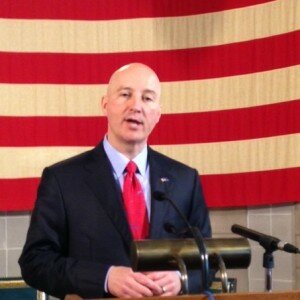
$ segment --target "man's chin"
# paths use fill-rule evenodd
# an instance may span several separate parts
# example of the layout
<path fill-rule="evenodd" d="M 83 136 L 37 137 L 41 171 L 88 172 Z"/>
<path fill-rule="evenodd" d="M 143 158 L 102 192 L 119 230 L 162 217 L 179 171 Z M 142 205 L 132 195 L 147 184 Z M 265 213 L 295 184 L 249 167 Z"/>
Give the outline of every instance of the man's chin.
<path fill-rule="evenodd" d="M 125 143 L 129 145 L 143 145 L 147 143 L 147 139 L 143 137 L 135 136 L 132 136 L 124 138 Z"/>

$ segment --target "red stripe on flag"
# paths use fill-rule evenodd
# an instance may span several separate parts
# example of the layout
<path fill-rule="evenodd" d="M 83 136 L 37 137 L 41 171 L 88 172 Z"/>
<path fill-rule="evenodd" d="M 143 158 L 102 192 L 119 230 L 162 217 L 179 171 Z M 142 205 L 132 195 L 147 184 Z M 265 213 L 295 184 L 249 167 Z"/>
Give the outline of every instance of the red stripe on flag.
<path fill-rule="evenodd" d="M 5 18 L 38 19 L 97 20 L 123 19 L 132 18 L 157 17 L 177 16 L 181 16 L 199 14 L 221 11 L 255 5 L 275 1 L 273 0 L 222 0 L 224 1 L 216 0 L 203 1 L 195 0 L 150 0 L 144 1 L 134 0 L 91 0 L 87 1 L 77 0 L 68 1 L 54 0 L 31 0 L 30 2 L 27 0 L 10 1 L 0 1 L 0 17 Z"/>
<path fill-rule="evenodd" d="M 250 139 L 290 134 L 300 132 L 300 100 L 295 100 L 286 102 L 247 108 L 236 109 L 201 113 L 188 113 L 163 115 L 159 124 L 150 137 L 149 142 L 155 145 L 163 144 L 167 145 L 215 142 Z M 107 129 L 107 125 L 106 117 L 0 117 L 0 146 L 10 147 L 37 146 L 93 146 L 103 137 Z"/>
<path fill-rule="evenodd" d="M 0 211 L 29 211 L 33 208 L 36 196 L 37 190 L 38 185 L 40 181 L 40 178 L 22 178 L 18 179 L 0 179 Z"/>
<path fill-rule="evenodd" d="M 286 169 L 246 173 L 215 175 L 203 175 L 201 178 L 207 203 L 210 208 L 252 206 L 280 204 L 284 203 L 299 202 L 300 196 L 299 182 L 300 178 L 300 168 L 290 168 Z M 26 178 L 24 179 L 0 179 L 0 211 L 18 211 L 31 210 L 34 204 L 38 185 L 40 178 Z"/>
<path fill-rule="evenodd" d="M 294 168 L 266 171 L 233 174 L 207 175 L 201 177 L 204 189 L 204 193 L 209 207 L 213 208 L 228 207 L 253 206 L 281 204 L 300 201 L 300 190 L 299 186 L 300 176 L 300 167 Z"/>
<path fill-rule="evenodd" d="M 268 137 L 296 133 L 300 132 L 300 99 L 292 101 L 254 107 L 237 109 L 198 113 L 171 114 L 163 115 L 157 128 L 150 137 L 149 144 L 163 144 L 167 145 L 180 144 L 203 143 L 229 141 L 251 139 Z"/>
<path fill-rule="evenodd" d="M 255 40 L 224 45 L 198 48 L 162 51 L 153 51 L 122 53 L 90 54 L 72 54 L 32 53 L 16 53 L 0 52 L 0 83 L 36 83 L 79 84 L 90 84 L 107 83 L 112 72 L 124 64 L 135 62 L 142 62 L 152 67 L 158 74 L 162 81 L 178 81 L 204 79 L 245 74 L 264 71 L 296 65 L 300 63 L 300 29 L 293 32 Z"/>

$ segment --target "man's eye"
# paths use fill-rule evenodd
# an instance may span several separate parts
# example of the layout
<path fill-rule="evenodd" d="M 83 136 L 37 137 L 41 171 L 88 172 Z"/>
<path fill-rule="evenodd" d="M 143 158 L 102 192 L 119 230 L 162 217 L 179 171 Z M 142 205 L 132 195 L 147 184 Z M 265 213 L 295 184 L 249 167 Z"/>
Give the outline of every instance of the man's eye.
<path fill-rule="evenodd" d="M 122 93 L 121 96 L 124 97 L 128 98 L 130 95 L 129 93 Z"/>
<path fill-rule="evenodd" d="M 144 100 L 148 102 L 149 101 L 153 101 L 153 98 L 151 97 L 144 97 Z"/>

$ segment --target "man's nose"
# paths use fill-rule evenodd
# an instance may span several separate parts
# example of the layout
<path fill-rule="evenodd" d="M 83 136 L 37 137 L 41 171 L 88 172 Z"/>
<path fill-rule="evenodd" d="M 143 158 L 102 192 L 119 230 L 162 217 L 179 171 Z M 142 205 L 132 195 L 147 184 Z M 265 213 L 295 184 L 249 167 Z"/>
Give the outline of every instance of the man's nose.
<path fill-rule="evenodd" d="M 133 94 L 129 102 L 130 108 L 134 110 L 139 111 L 141 110 L 142 100 L 140 96 Z"/>

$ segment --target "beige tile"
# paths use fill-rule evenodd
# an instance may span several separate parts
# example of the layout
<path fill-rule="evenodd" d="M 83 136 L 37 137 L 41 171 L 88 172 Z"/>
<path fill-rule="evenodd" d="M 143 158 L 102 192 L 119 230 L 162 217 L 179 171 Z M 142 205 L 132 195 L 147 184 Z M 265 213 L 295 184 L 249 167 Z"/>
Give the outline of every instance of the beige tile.
<path fill-rule="evenodd" d="M 6 258 L 6 250 L 0 250 L 0 277 L 5 277 L 7 276 L 6 271 L 6 263 L 7 265 Z"/>
<path fill-rule="evenodd" d="M 281 251 L 277 251 L 273 253 L 274 259 L 273 280 L 284 281 L 293 281 L 294 279 L 295 258 L 295 256 Z"/>
<path fill-rule="evenodd" d="M 295 231 L 297 235 L 300 235 L 300 204 L 298 204 L 296 205 L 295 214 Z"/>
<path fill-rule="evenodd" d="M 272 290 L 275 291 L 283 291 L 292 290 L 294 285 L 293 281 L 283 281 L 273 280 L 272 283 Z M 254 280 L 250 282 L 250 286 L 251 292 L 264 292 L 265 290 L 265 280 Z"/>
<path fill-rule="evenodd" d="M 271 211 L 272 207 L 270 206 L 265 206 L 267 207 L 262 207 L 248 208 L 248 215 L 254 215 L 252 214 L 258 215 L 256 214 L 270 215 L 271 213 Z"/>
<path fill-rule="evenodd" d="M 271 220 L 272 218 L 272 224 L 271 235 L 276 237 L 282 240 L 290 243 L 294 243 L 295 241 L 294 217 L 295 216 L 285 215 L 272 215 Z"/>
<path fill-rule="evenodd" d="M 30 221 L 28 214 L 27 216 L 8 216 L 7 219 L 7 245 L 8 249 L 13 248 L 23 247 L 29 225 L 29 221 Z"/>
<path fill-rule="evenodd" d="M 294 287 L 294 283 L 293 281 L 283 280 L 277 280 L 273 279 L 273 291 L 288 291 L 293 289 Z"/>
<path fill-rule="evenodd" d="M 229 270 L 228 268 L 227 273 L 229 278 L 236 278 L 237 280 L 237 292 L 248 292 L 249 288 L 248 281 L 248 270 L 246 269 L 235 269 Z"/>
<path fill-rule="evenodd" d="M 6 217 L 2 216 L 0 216 L 0 249 L 5 249 L 7 248 L 6 231 Z"/>
<path fill-rule="evenodd" d="M 231 226 L 236 223 L 241 225 L 246 226 L 247 222 L 247 214 L 245 209 L 234 209 L 232 210 L 211 210 L 210 213 L 211 220 L 213 233 L 215 234 L 224 233 L 231 233 Z"/>
<path fill-rule="evenodd" d="M 295 289 L 299 289 L 300 291 L 300 269 L 298 268 L 296 269 L 295 280 Z"/>
<path fill-rule="evenodd" d="M 296 268 L 299 268 L 300 270 L 300 255 L 298 255 L 300 254 L 296 255 Z M 299 249 L 300 247 L 300 236 L 296 236 L 296 245 Z M 299 279 L 300 281 L 300 278 Z"/>
<path fill-rule="evenodd" d="M 264 292 L 265 290 L 265 280 L 263 279 L 252 279 L 254 280 L 250 280 L 249 285 L 249 292 Z"/>
<path fill-rule="evenodd" d="M 21 275 L 20 268 L 18 264 L 18 260 L 20 256 L 22 249 L 10 249 L 12 250 L 8 250 L 7 255 L 8 253 L 7 259 L 8 265 L 8 269 L 7 276 L 10 277 L 20 277 Z"/>
<path fill-rule="evenodd" d="M 276 215 L 277 214 L 281 214 L 279 215 L 284 214 L 294 214 L 295 210 L 295 205 L 293 204 L 287 204 L 289 205 L 276 206 L 272 206 L 271 211 L 272 214 Z"/>
<path fill-rule="evenodd" d="M 296 214 L 295 219 L 295 233 L 296 235 L 300 235 L 300 222 L 299 218 L 300 220 L 300 215 L 297 216 Z"/>
<path fill-rule="evenodd" d="M 263 266 L 263 258 L 264 250 L 263 248 L 259 246 L 254 246 L 256 247 L 251 247 L 251 263 L 249 269 L 249 278 L 250 282 L 255 279 L 256 280 L 263 280 L 265 277 L 265 270 Z"/>
<path fill-rule="evenodd" d="M 248 215 L 248 226 L 249 228 L 260 232 L 266 234 L 271 234 L 271 215 L 264 215 L 260 214 L 254 215 L 254 214 L 252 215 Z"/>

